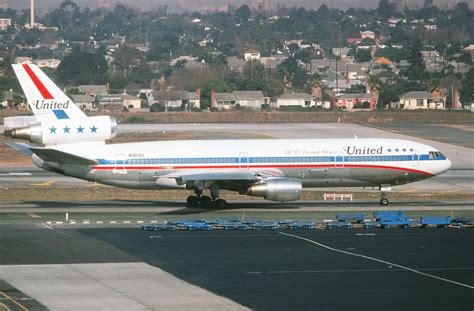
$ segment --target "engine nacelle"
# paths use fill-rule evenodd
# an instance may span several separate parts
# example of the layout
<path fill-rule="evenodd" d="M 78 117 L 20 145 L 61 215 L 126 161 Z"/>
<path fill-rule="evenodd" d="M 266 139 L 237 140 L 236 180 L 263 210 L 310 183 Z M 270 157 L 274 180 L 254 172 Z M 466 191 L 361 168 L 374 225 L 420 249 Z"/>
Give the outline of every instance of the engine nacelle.
<path fill-rule="evenodd" d="M 110 139 L 116 136 L 117 132 L 117 119 L 112 116 L 97 116 L 78 119 L 66 119 L 51 121 L 45 121 L 30 123 L 27 121 L 33 121 L 28 119 L 20 120 L 12 120 L 8 121 L 5 117 L 5 124 L 9 123 L 9 127 L 5 126 L 5 135 L 13 138 L 29 140 L 30 142 L 48 145 L 71 143 L 76 142 L 99 141 Z M 28 125 L 21 127 L 12 127 L 17 124 Z"/>
<path fill-rule="evenodd" d="M 268 200 L 283 202 L 294 201 L 298 200 L 301 196 L 302 190 L 302 186 L 301 182 L 295 180 L 287 179 L 275 179 L 256 184 L 252 186 L 247 190 L 247 194 L 252 196 L 256 196 L 263 197 Z"/>

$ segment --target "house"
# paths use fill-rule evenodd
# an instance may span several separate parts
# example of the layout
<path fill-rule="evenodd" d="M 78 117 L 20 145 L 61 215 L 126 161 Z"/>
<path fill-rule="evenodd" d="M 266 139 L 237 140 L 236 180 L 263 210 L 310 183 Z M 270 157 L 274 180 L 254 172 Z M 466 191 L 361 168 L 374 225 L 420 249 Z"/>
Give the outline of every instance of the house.
<path fill-rule="evenodd" d="M 260 52 L 254 49 L 250 49 L 246 51 L 245 50 L 244 57 L 245 61 L 253 61 L 251 60 L 259 61 L 261 57 L 260 54 Z"/>
<path fill-rule="evenodd" d="M 338 93 L 350 89 L 354 86 L 361 85 L 363 85 L 362 81 L 358 80 L 338 79 L 340 80 L 331 81 L 328 86 L 331 91 Z"/>
<path fill-rule="evenodd" d="M 14 61 L 17 64 L 33 64 L 33 59 L 29 57 L 16 57 Z"/>
<path fill-rule="evenodd" d="M 124 102 L 123 98 L 121 94 L 110 94 L 106 95 L 100 95 L 96 96 L 96 107 L 97 107 L 99 111 L 110 112 L 119 112 L 123 110 Z"/>
<path fill-rule="evenodd" d="M 266 68 L 275 69 L 288 58 L 287 56 L 279 55 L 271 55 L 273 56 L 266 57 L 262 57 L 261 56 L 260 61 Z"/>
<path fill-rule="evenodd" d="M 461 51 L 468 53 L 470 53 L 471 57 L 471 61 L 472 59 L 474 62 L 474 44 L 470 44 L 470 45 L 466 47 Z"/>
<path fill-rule="evenodd" d="M 0 106 L 4 109 L 12 109 L 15 107 L 14 94 L 13 90 L 11 89 L 8 91 L 4 91 L 3 94 L 3 98 Z"/>
<path fill-rule="evenodd" d="M 8 29 L 9 26 L 11 26 L 11 19 L 9 18 L 0 18 L 0 31 L 4 31 Z"/>
<path fill-rule="evenodd" d="M 413 91 L 407 93 L 400 97 L 399 106 L 400 109 L 408 110 L 425 109 L 445 109 L 446 98 L 443 94 L 435 96 L 431 93 L 424 91 Z"/>
<path fill-rule="evenodd" d="M 236 105 L 237 99 L 234 93 L 216 93 L 212 92 L 211 95 L 211 107 L 216 109 L 220 111 L 227 110 L 235 109 Z"/>
<path fill-rule="evenodd" d="M 94 96 L 78 94 L 79 95 L 71 95 L 71 100 L 81 109 L 85 111 L 91 111 L 95 110 L 95 106 L 94 104 L 95 100 Z"/>
<path fill-rule="evenodd" d="M 399 22 L 404 23 L 406 23 L 406 19 L 400 18 L 389 18 L 388 23 L 389 23 L 389 27 L 393 27 L 392 28 L 396 27 Z"/>
<path fill-rule="evenodd" d="M 359 93 L 353 94 L 350 93 L 346 94 L 342 94 L 336 97 L 334 103 L 334 108 L 337 108 L 346 110 L 363 109 L 367 109 L 371 110 L 375 109 L 376 105 L 376 98 L 368 93 Z"/>
<path fill-rule="evenodd" d="M 54 69 L 58 69 L 57 68 L 61 62 L 61 60 L 55 59 L 37 59 L 39 60 L 35 60 L 34 62 L 37 66 L 41 68 L 46 67 Z"/>
<path fill-rule="evenodd" d="M 347 39 L 347 43 L 350 45 L 358 44 L 362 42 L 362 38 L 360 37 L 348 37 Z"/>
<path fill-rule="evenodd" d="M 315 105 L 315 102 L 311 94 L 305 93 L 287 93 L 281 95 L 277 97 L 276 103 L 276 107 L 279 108 L 282 106 L 292 106 L 307 107 L 311 107 Z"/>
<path fill-rule="evenodd" d="M 351 48 L 332 48 L 332 54 L 339 57 L 344 58 L 346 58 L 349 53 L 351 50 Z"/>
<path fill-rule="evenodd" d="M 370 39 L 375 40 L 375 33 L 372 31 L 367 31 L 369 30 L 361 32 L 360 33 L 362 40 L 365 39 Z"/>
<path fill-rule="evenodd" d="M 124 108 L 129 110 L 134 109 L 141 109 L 142 107 L 142 99 L 138 97 L 133 96 L 128 94 L 122 94 Z"/>
<path fill-rule="evenodd" d="M 240 105 L 240 107 L 245 107 L 251 109 L 260 110 L 262 105 L 267 103 L 269 102 L 268 98 L 265 98 L 265 97 L 261 91 L 234 91 L 237 101 L 236 105 Z"/>
<path fill-rule="evenodd" d="M 154 91 L 149 95 L 148 100 L 150 107 L 155 104 L 163 104 L 166 110 L 171 110 L 176 111 L 183 110 L 200 109 L 200 89 L 195 92 L 177 91 Z"/>
<path fill-rule="evenodd" d="M 226 58 L 227 62 L 227 65 L 231 71 L 240 72 L 242 72 L 245 65 L 245 60 L 242 59 L 234 56 L 230 56 Z"/>
<path fill-rule="evenodd" d="M 253 110 L 260 110 L 263 104 L 267 104 L 269 100 L 265 97 L 261 91 L 235 91 L 231 93 L 217 93 L 211 92 L 211 107 L 221 111 L 226 110 L 234 109 L 245 108 Z"/>
<path fill-rule="evenodd" d="M 108 93 L 108 89 L 107 85 L 80 85 L 78 88 L 78 90 L 86 95 L 96 96 L 101 95 L 107 95 Z"/>

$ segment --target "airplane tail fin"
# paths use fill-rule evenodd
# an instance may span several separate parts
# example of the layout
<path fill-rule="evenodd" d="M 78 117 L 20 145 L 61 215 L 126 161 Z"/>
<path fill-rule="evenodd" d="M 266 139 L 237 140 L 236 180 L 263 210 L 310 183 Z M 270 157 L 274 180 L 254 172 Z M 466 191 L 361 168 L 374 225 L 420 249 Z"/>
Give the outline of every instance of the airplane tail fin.
<path fill-rule="evenodd" d="M 32 110 L 35 116 L 39 121 L 69 119 L 75 119 L 88 118 L 85 114 L 41 69 L 37 65 L 31 64 L 13 64 L 12 66 L 27 99 L 28 103 Z"/>

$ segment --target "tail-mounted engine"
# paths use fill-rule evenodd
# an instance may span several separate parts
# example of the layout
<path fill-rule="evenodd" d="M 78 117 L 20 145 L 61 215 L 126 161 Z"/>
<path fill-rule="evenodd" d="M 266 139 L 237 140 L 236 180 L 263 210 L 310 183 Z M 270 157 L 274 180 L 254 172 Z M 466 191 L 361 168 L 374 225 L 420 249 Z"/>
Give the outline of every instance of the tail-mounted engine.
<path fill-rule="evenodd" d="M 113 116 L 99 116 L 76 119 L 68 119 L 49 121 L 39 121 L 33 116 L 23 116 L 19 117 L 12 117 L 4 118 L 4 129 L 5 135 L 12 138 L 28 140 L 33 143 L 37 143 L 45 145 L 53 145 L 77 142 L 98 141 L 103 141 L 115 137 L 117 133 L 117 119 Z"/>

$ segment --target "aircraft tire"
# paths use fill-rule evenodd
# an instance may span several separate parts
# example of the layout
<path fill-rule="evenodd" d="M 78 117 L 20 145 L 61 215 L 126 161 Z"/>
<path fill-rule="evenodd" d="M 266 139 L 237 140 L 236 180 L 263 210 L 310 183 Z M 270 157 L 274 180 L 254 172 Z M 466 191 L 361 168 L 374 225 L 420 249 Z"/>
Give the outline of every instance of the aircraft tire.
<path fill-rule="evenodd" d="M 186 201 L 186 206 L 191 208 L 196 207 L 199 205 L 199 198 L 197 196 L 193 195 L 190 196 L 189 195 Z"/>
<path fill-rule="evenodd" d="M 225 200 L 221 199 L 217 199 L 214 203 L 216 208 L 219 209 L 225 209 L 227 205 L 227 202 Z"/>
<path fill-rule="evenodd" d="M 389 200 L 386 198 L 381 198 L 380 201 L 380 205 L 387 206 L 385 205 L 389 205 Z"/>
<path fill-rule="evenodd" d="M 214 203 L 210 197 L 208 196 L 202 196 L 199 200 L 200 204 L 202 208 L 206 208 L 207 209 L 212 208 L 214 207 Z"/>

